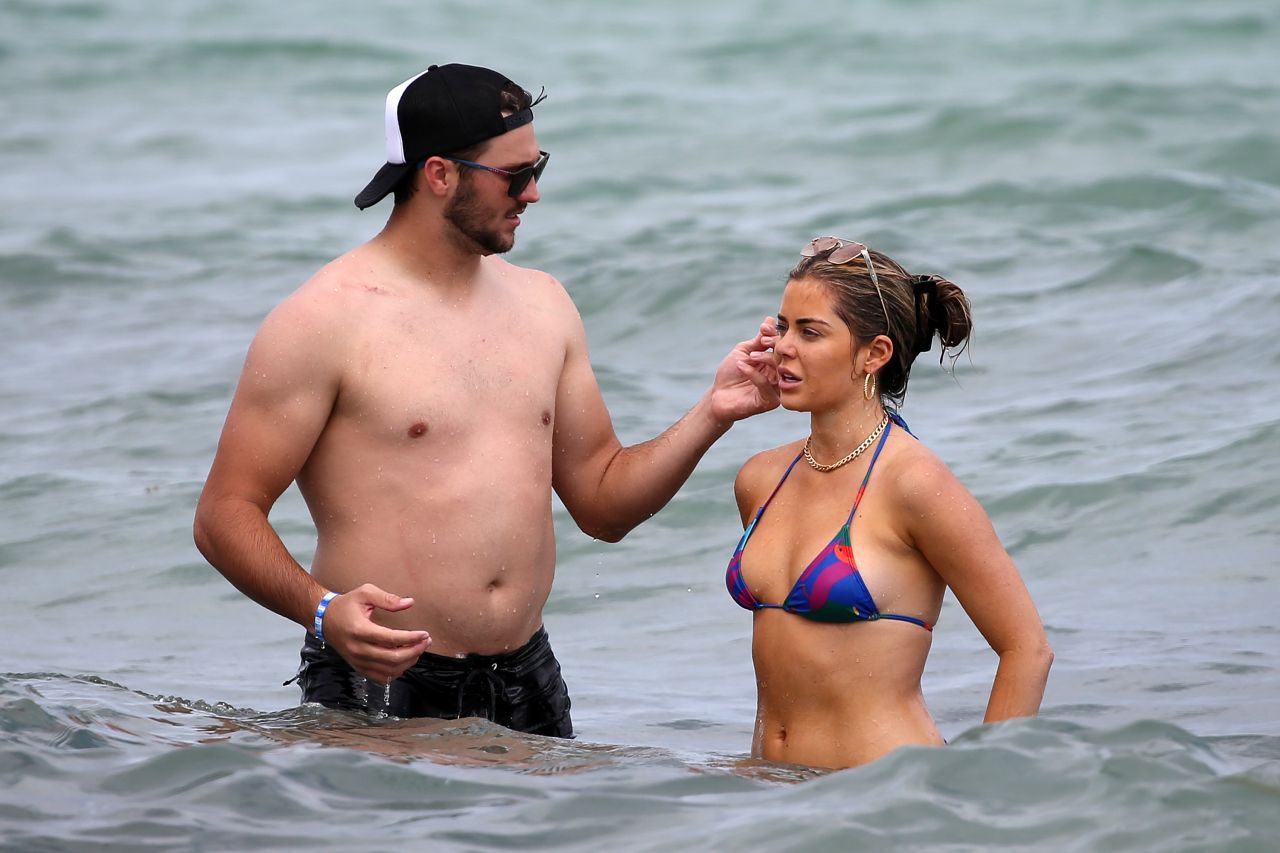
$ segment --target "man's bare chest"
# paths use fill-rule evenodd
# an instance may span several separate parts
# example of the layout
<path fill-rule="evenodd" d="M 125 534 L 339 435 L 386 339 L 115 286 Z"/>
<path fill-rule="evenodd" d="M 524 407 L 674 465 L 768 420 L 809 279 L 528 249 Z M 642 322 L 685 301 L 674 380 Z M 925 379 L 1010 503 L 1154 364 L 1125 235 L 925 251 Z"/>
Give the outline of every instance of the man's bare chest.
<path fill-rule="evenodd" d="M 563 346 L 519 339 L 490 332 L 478 332 L 470 336 L 444 335 L 429 341 L 395 336 L 361 343 L 343 374 L 333 416 L 362 431 L 414 438 L 429 430 L 435 436 L 474 433 L 507 424 L 548 427 L 554 418 L 556 393 L 564 363 Z"/>

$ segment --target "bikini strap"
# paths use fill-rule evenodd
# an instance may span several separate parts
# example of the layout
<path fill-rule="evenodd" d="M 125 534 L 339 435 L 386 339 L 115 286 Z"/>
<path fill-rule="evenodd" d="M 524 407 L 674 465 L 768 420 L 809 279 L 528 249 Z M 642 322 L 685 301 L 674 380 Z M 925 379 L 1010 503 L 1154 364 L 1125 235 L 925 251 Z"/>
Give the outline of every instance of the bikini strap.
<path fill-rule="evenodd" d="M 803 455 L 803 450 L 792 461 L 768 498 L 762 505 L 757 513 L 757 518 L 760 517 L 765 509 L 771 502 Z"/>
<path fill-rule="evenodd" d="M 745 548 L 746 544 L 768 505 L 769 505 L 780 488 L 803 455 L 802 451 L 790 464 L 766 501 L 760 506 L 752 520 L 746 527 L 735 551 L 735 556 L 740 554 Z"/>
<path fill-rule="evenodd" d="M 918 618 L 901 614 L 885 613 L 880 613 L 874 619 L 884 619 L 901 621 L 917 625 L 930 632 L 934 631 L 934 625 Z"/>
<path fill-rule="evenodd" d="M 860 487 L 857 493 L 851 510 L 845 525 L 850 525 L 866 489 L 874 467 L 892 429 L 894 420 L 891 418 L 878 442 Z"/>

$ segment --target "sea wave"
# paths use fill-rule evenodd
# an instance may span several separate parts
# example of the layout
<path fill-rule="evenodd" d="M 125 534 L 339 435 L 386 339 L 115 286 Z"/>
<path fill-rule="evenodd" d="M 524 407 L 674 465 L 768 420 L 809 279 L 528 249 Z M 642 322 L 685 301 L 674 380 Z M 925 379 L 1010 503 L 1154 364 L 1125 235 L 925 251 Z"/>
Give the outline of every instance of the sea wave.
<path fill-rule="evenodd" d="M 382 849 L 424 839 L 476 849 L 553 846 L 558 849 L 660 849 L 698 834 L 705 849 L 775 848 L 844 849 L 889 845 L 897 849 L 1023 849 L 1199 850 L 1248 849 L 1280 831 L 1280 739 L 1263 737 L 1199 738 L 1174 725 L 1149 720 L 1103 729 L 1044 719 L 971 729 L 944 749 L 906 748 L 865 767 L 832 773 L 763 764 L 741 756 L 684 754 L 666 750 L 558 741 L 513 733 L 482 721 L 372 720 L 310 708 L 270 714 L 138 693 L 100 679 L 12 673 L 0 677 L 0 779 L 14 795 L 5 815 L 10 842 L 26 849 L 83 849 L 113 838 L 129 838 L 133 844 L 181 844 L 198 837 L 203 845 L 233 849 L 294 847 Z"/>

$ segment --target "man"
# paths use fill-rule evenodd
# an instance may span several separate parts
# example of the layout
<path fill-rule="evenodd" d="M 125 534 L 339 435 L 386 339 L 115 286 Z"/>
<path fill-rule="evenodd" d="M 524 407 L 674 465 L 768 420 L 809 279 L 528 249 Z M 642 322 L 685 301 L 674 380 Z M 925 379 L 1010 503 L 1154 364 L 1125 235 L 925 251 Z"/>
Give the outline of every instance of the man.
<path fill-rule="evenodd" d="M 548 160 L 534 137 L 531 95 L 495 71 L 470 66 L 434 66 L 390 91 L 386 105 L 387 162 L 355 201 L 362 210 L 394 192 L 396 202 L 385 228 L 372 240 L 328 264 L 267 316 L 251 346 L 195 516 L 195 540 L 204 556 L 248 597 L 308 628 L 299 676 L 305 702 L 405 716 L 483 716 L 520 731 L 571 737 L 568 694 L 541 622 L 556 565 L 551 496 L 553 488 L 583 532 L 613 542 L 663 507 L 690 474 L 699 458 L 733 421 L 778 405 L 768 361 L 771 327 L 736 347 L 719 367 L 711 390 L 681 420 L 656 439 L 624 449 L 616 436 L 589 361 L 582 321 L 564 288 L 548 274 L 511 265 L 497 256 L 512 248 L 521 213 L 540 198 L 537 183 Z M 296 479 L 319 536 L 310 574 L 293 559 L 267 520 L 274 501 Z"/>

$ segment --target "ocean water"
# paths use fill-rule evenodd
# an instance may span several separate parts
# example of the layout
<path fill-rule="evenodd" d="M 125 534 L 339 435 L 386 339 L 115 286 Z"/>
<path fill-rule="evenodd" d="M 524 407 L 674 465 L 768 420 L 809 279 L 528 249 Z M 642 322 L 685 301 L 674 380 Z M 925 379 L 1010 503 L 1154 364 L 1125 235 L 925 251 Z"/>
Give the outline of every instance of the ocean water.
<path fill-rule="evenodd" d="M 0 15 L 0 584 L 0 848 L 17 850 L 834 849 L 1274 850 L 1280 840 L 1280 523 L 1280 293 L 1280 15 L 1263 0 L 952 4 L 938 1 L 593 4 L 313 3 L 8 0 Z M 952 370 L 918 363 L 903 414 L 984 503 L 1037 601 L 1057 654 L 1040 719 L 980 727 L 995 660 L 958 605 L 947 600 L 925 678 L 926 696 L 951 747 L 902 751 L 868 766 L 830 774 L 749 760 L 754 704 L 747 617 L 723 592 L 723 567 L 740 532 L 730 488 L 748 455 L 805 433 L 804 417 L 778 411 L 738 425 L 715 446 L 671 506 L 616 546 L 590 541 L 557 509 L 561 560 L 545 620 L 573 695 L 578 741 L 551 743 L 477 721 L 369 721 L 296 707 L 297 628 L 242 598 L 192 547 L 190 520 L 248 342 L 265 312 L 329 259 L 377 233 L 386 211 L 357 212 L 350 200 L 382 161 L 381 103 L 387 89 L 432 62 L 491 64 L 549 99 L 536 112 L 540 143 L 554 155 L 510 257 L 563 280 L 584 315 L 597 374 L 624 442 L 649 439 L 699 398 L 719 357 L 774 309 L 797 249 L 814 234 L 851 235 L 963 286 L 975 305 L 976 340 Z M 312 530 L 300 497 L 288 491 L 272 517 L 299 560 L 310 559 Z"/>

